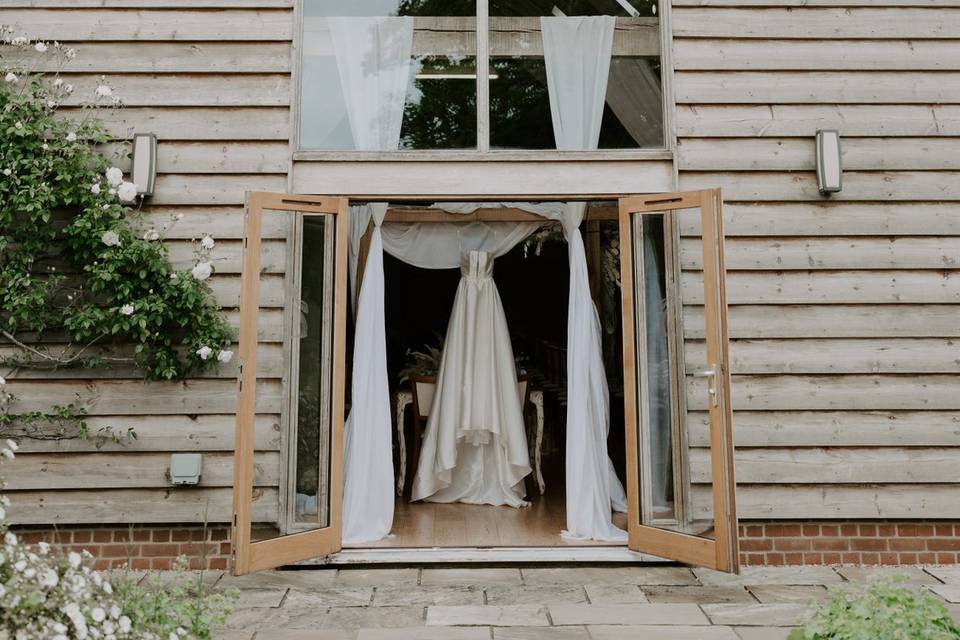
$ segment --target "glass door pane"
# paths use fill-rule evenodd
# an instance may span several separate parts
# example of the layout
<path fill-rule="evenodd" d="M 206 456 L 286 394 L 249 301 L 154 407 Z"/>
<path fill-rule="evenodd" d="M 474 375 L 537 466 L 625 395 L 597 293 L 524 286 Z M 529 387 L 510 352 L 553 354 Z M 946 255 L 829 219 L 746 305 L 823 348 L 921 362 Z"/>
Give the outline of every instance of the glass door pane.
<path fill-rule="evenodd" d="M 624 316 L 625 411 L 628 446 L 629 531 L 631 548 L 695 564 L 730 570 L 737 568 L 737 551 L 726 327 L 719 192 L 703 191 L 621 199 L 620 206 Z M 678 216 L 694 216 L 701 222 L 701 237 L 678 239 L 672 233 Z M 710 437 L 687 433 L 698 424 L 706 424 Z"/>
<path fill-rule="evenodd" d="M 240 365 L 234 500 L 235 571 L 240 574 L 337 551 L 340 546 L 340 514 L 344 383 L 343 379 L 346 275 L 346 201 L 342 199 L 255 193 L 249 195 L 241 292 Z M 264 446 L 281 440 L 281 452 Z"/>

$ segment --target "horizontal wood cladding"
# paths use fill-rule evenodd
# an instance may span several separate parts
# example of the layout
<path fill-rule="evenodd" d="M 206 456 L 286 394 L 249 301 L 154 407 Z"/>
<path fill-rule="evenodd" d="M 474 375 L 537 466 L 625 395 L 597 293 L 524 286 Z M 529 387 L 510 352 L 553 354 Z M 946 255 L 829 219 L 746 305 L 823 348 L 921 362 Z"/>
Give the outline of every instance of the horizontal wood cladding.
<path fill-rule="evenodd" d="M 686 138 L 678 141 L 677 160 L 685 168 L 691 170 L 762 170 L 815 171 L 815 140 L 812 136 L 794 138 L 714 138 L 708 139 Z M 868 170 L 960 170 L 960 159 L 955 152 L 960 146 L 960 138 L 942 137 L 887 138 L 883 137 L 843 138 L 841 145 L 842 165 L 846 171 Z"/>
<path fill-rule="evenodd" d="M 7 487 L 10 491 L 31 490 L 146 488 L 150 487 L 163 488 L 170 487 L 169 475 L 170 455 L 166 453 L 129 453 L 116 451 L 106 455 L 99 453 L 19 453 L 5 470 L 8 478 Z M 233 478 L 233 452 L 204 453 L 199 487 L 231 487 Z M 254 457 L 254 486 L 278 486 L 280 473 L 280 452 L 257 453 Z"/>
<path fill-rule="evenodd" d="M 843 176 L 843 191 L 831 195 L 830 200 L 837 201 L 960 201 L 960 171 L 844 171 Z M 680 185 L 682 189 L 691 190 L 714 187 L 721 187 L 725 199 L 735 201 L 821 201 L 825 198 L 819 194 L 814 172 L 782 172 L 766 171 L 744 172 L 710 172 L 680 171 Z"/>
<path fill-rule="evenodd" d="M 960 413 L 953 411 L 739 411 L 734 414 L 734 440 L 739 447 L 960 447 Z M 687 417 L 688 442 L 695 447 L 706 447 L 710 443 L 706 412 L 690 412 Z"/>
<path fill-rule="evenodd" d="M 888 104 L 921 103 L 954 104 L 960 101 L 960 72 L 945 71 L 931 72 L 806 71 L 678 71 L 674 78 L 676 101 L 680 104 L 824 104 Z"/>
<path fill-rule="evenodd" d="M 142 74 L 112 74 L 109 81 L 125 105 L 138 107 L 147 106 L 154 108 L 170 106 L 176 107 L 191 106 L 245 107 L 262 106 L 285 106 L 291 103 L 291 82 L 289 74 L 170 74 L 146 73 Z M 96 87 L 101 83 L 100 75 L 79 74 L 62 74 L 65 80 L 74 85 L 74 93 L 64 101 L 65 106 L 73 106 L 92 101 Z"/>
<path fill-rule="evenodd" d="M 157 146 L 157 171 L 162 174 L 285 174 L 289 166 L 289 146 L 286 141 L 266 142 L 238 142 L 232 141 L 210 142 L 183 142 L 165 141 Z M 130 160 L 122 157 L 117 164 L 126 172 L 130 169 Z M 108 153 L 115 149 L 107 149 Z"/>
<path fill-rule="evenodd" d="M 11 521 L 16 524 L 137 523 L 202 523 L 229 522 L 232 517 L 232 488 L 191 488 L 179 487 L 159 489 L 116 489 L 107 491 L 98 489 L 21 491 L 16 493 L 9 511 Z M 258 522 L 277 522 L 280 495 L 275 487 L 254 488 L 252 499 L 252 518 Z"/>
<path fill-rule="evenodd" d="M 152 8 L 217 9 L 250 8 L 290 8 L 294 6 L 295 0 L 6 0 L 5 6 L 13 8 L 75 9 L 80 8 Z"/>
<path fill-rule="evenodd" d="M 823 485 L 807 484 L 792 484 L 772 485 L 737 483 L 737 509 L 740 520 L 774 518 L 787 519 L 854 519 L 899 517 L 906 519 L 954 519 L 960 517 L 960 501 L 956 500 L 956 484 L 894 484 L 890 483 Z M 711 512 L 711 497 L 708 485 L 694 485 L 692 496 L 692 508 L 695 514 L 706 518 Z"/>
<path fill-rule="evenodd" d="M 960 69 L 960 40 L 777 40 L 739 39 L 732 37 L 719 39 L 686 39 L 679 42 L 675 50 L 674 68 L 683 71 L 765 71 L 769 70 L 820 71 L 846 70 L 877 71 L 939 71 Z"/>
<path fill-rule="evenodd" d="M 104 113 L 104 121 L 108 132 L 116 137 L 130 139 L 135 132 L 153 132 L 163 144 L 176 141 L 186 141 L 229 140 L 233 141 L 254 140 L 274 140 L 287 142 L 291 132 L 289 108 L 285 105 L 280 107 L 253 108 L 183 107 L 171 108 L 127 107 L 117 111 Z"/>
<path fill-rule="evenodd" d="M 267 9 L 232 9 L 226 12 L 219 8 L 188 9 L 97 7 L 99 8 L 16 9 L 4 10 L 4 23 L 20 29 L 33 38 L 66 42 L 148 40 L 163 41 L 189 40 L 224 41 L 244 40 L 259 41 L 291 41 L 293 32 L 292 12 L 289 8 Z"/>
<path fill-rule="evenodd" d="M 812 137 L 818 129 L 831 128 L 840 130 L 845 138 L 852 136 L 916 137 L 927 136 L 960 136 L 960 104 L 894 104 L 874 105 L 820 104 L 716 105 L 708 98 L 699 104 L 681 104 L 676 107 L 677 135 L 682 138 L 693 137 L 735 137 L 754 138 L 777 137 Z"/>
<path fill-rule="evenodd" d="M 826 7 L 870 7 L 874 8 L 887 7 L 924 7 L 931 8 L 960 7 L 960 0 L 672 0 L 672 6 L 677 7 L 768 7 L 791 8 Z"/>
<path fill-rule="evenodd" d="M 960 7 L 815 7 L 792 8 L 788 7 L 748 7 L 740 8 L 675 6 L 673 12 L 673 35 L 677 38 L 687 37 L 786 38 L 823 40 L 859 38 L 922 39 L 960 39 Z"/>

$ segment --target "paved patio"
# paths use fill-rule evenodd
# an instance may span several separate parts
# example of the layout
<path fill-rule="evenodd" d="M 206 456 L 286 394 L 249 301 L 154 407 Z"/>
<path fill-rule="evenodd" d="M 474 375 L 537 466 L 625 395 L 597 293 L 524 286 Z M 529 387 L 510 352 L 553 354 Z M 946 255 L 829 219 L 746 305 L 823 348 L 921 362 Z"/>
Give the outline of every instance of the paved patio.
<path fill-rule="evenodd" d="M 637 567 L 332 569 L 264 572 L 249 576 L 210 575 L 218 586 L 239 588 L 242 592 L 235 611 L 218 637 L 224 640 L 535 640 L 780 640 L 807 618 L 815 605 L 827 598 L 827 587 L 846 582 L 860 582 L 880 572 L 906 573 L 912 587 L 929 590 L 943 598 L 954 617 L 960 620 L 960 566 L 917 568 L 746 567 L 740 576 L 678 566 Z"/>

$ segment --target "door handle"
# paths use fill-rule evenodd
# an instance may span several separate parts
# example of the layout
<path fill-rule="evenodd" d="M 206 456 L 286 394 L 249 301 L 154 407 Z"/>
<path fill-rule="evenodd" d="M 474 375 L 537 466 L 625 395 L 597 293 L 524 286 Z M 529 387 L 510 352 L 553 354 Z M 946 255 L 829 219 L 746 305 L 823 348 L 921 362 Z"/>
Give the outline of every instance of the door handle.
<path fill-rule="evenodd" d="M 707 378 L 707 389 L 709 401 L 711 407 L 718 407 L 718 394 L 716 385 L 718 368 L 716 364 L 713 364 L 709 370 L 695 372 L 691 375 L 695 377 L 703 377 Z"/>

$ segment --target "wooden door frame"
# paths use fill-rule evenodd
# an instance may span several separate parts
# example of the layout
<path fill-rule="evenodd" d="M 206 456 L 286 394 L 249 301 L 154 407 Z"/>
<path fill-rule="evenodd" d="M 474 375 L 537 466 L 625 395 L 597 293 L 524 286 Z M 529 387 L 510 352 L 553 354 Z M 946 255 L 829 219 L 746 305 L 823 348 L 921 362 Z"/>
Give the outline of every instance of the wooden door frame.
<path fill-rule="evenodd" d="M 633 549 L 725 571 L 739 571 L 739 550 L 735 500 L 735 490 L 727 326 L 722 243 L 722 202 L 720 189 L 621 198 L 619 207 L 621 246 L 621 293 L 623 306 L 625 426 L 627 442 L 627 485 L 629 510 L 639 517 L 629 517 L 629 546 Z M 710 539 L 640 524 L 639 449 L 636 349 L 634 282 L 632 216 L 636 214 L 654 214 L 681 209 L 699 209 L 701 213 L 701 235 L 704 257 L 704 301 L 707 329 L 705 337 L 708 365 L 716 364 L 715 385 L 716 404 L 709 402 L 714 538 Z"/>
<path fill-rule="evenodd" d="M 305 557 L 332 553 L 341 549 L 343 464 L 343 430 L 345 391 L 345 347 L 347 270 L 346 265 L 348 200 L 340 197 L 306 196 L 259 192 L 247 193 L 247 200 L 241 281 L 238 396 L 236 419 L 234 463 L 232 540 L 234 574 L 241 575 L 299 560 Z M 286 211 L 293 215 L 331 215 L 340 217 L 335 227 L 335 262 L 333 304 L 333 326 L 330 431 L 330 513 L 328 526 L 254 542 L 252 538 L 252 509 L 254 464 L 254 436 L 256 417 L 256 390 L 262 223 L 263 210 Z"/>

